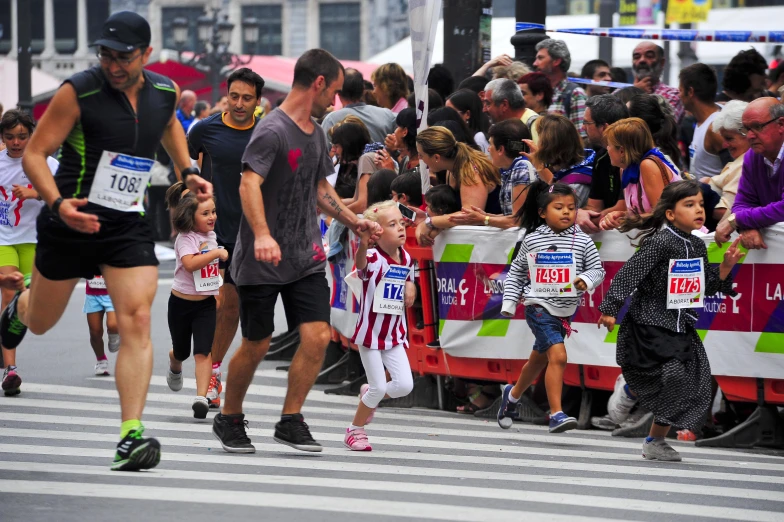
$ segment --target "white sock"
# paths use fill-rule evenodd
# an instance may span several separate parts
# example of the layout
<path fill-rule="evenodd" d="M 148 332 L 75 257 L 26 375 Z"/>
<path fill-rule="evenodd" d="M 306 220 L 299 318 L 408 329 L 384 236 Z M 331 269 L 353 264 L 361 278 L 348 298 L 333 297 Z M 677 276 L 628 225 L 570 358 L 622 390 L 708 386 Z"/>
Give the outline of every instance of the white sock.
<path fill-rule="evenodd" d="M 114 347 L 119 345 L 120 341 L 120 335 L 118 334 L 108 334 L 109 344 L 110 346 Z"/>
<path fill-rule="evenodd" d="M 513 395 L 511 389 L 510 392 L 508 396 L 509 402 L 513 403 L 513 404 L 518 402 L 521 399 L 519 398 L 515 398 Z"/>
<path fill-rule="evenodd" d="M 212 371 L 212 375 L 220 374 L 221 372 L 221 370 L 220 363 L 217 367 L 213 366 Z"/>
<path fill-rule="evenodd" d="M 352 424 L 349 427 L 349 431 L 352 431 L 358 429 L 362 429 L 365 427 L 361 426 L 356 426 Z"/>

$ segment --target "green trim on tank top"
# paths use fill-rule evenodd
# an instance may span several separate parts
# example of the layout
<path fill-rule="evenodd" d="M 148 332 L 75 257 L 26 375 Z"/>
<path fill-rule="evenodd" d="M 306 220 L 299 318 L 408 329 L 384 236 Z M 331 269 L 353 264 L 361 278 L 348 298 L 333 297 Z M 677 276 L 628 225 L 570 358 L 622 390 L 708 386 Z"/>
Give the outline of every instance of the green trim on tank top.
<path fill-rule="evenodd" d="M 81 166 L 77 182 L 76 189 L 73 195 L 74 198 L 78 198 L 81 191 L 82 182 L 83 182 L 86 171 L 86 157 L 85 152 L 86 148 L 85 139 L 82 127 L 81 122 L 78 122 L 71 131 L 66 139 L 66 143 L 70 146 L 79 154 Z"/>

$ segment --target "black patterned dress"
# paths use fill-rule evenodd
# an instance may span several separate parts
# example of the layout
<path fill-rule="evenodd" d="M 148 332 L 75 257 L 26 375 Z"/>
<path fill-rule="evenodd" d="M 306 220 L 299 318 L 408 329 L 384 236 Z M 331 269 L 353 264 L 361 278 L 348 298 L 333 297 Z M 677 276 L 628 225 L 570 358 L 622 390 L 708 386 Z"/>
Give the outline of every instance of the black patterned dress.
<path fill-rule="evenodd" d="M 617 317 L 627 297 L 632 295 L 631 304 L 620 325 L 617 343 L 616 359 L 630 388 L 639 398 L 639 403 L 654 414 L 655 422 L 662 425 L 671 425 L 681 429 L 697 430 L 703 424 L 711 402 L 711 369 L 704 347 L 695 327 L 699 311 L 695 309 L 667 310 L 668 267 L 670 259 L 686 259 L 703 258 L 705 273 L 705 296 L 713 295 L 719 292 L 734 296 L 731 274 L 724 280 L 720 280 L 718 267 L 709 265 L 706 247 L 702 239 L 668 225 L 651 237 L 624 265 L 613 279 L 608 293 L 599 308 L 603 314 Z"/>

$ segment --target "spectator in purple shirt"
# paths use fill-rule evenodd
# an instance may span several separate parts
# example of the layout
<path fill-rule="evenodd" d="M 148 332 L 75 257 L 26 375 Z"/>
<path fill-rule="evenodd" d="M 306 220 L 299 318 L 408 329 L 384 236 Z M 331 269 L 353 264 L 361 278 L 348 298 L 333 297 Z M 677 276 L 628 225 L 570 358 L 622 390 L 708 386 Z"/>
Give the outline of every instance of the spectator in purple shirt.
<path fill-rule="evenodd" d="M 776 98 L 764 97 L 751 102 L 743 113 L 741 133 L 745 135 L 749 141 L 751 148 L 745 155 L 738 191 L 730 217 L 718 226 L 715 235 L 716 242 L 720 245 L 728 240 L 734 229 L 740 232 L 742 245 L 749 249 L 767 248 L 759 230 L 784 221 L 784 106 Z"/>

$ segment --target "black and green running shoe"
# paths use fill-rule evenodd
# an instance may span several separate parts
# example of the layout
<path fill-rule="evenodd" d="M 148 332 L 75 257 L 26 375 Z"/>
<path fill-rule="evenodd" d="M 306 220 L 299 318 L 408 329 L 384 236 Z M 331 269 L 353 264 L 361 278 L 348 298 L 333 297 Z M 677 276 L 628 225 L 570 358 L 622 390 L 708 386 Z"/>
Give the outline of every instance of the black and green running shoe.
<path fill-rule="evenodd" d="M 136 471 L 153 468 L 159 464 L 161 455 L 160 444 L 155 438 L 146 438 L 142 437 L 144 430 L 143 426 L 131 431 L 117 444 L 117 451 L 111 469 L 117 471 Z"/>
<path fill-rule="evenodd" d="M 4 347 L 11 349 L 16 348 L 22 341 L 27 331 L 27 327 L 20 320 L 17 313 L 17 305 L 21 292 L 17 292 L 0 316 L 0 338 Z"/>

